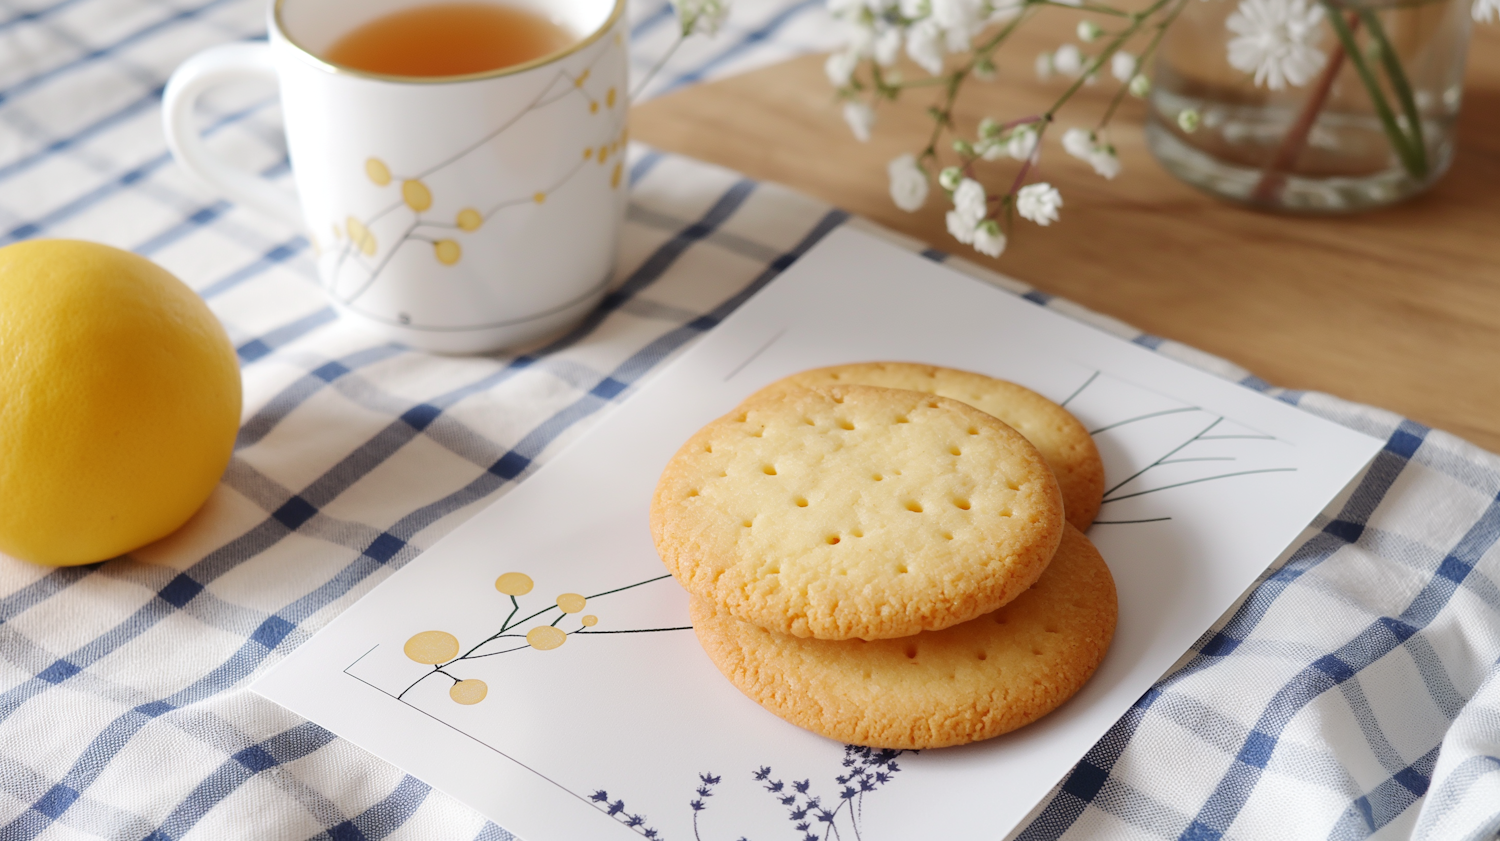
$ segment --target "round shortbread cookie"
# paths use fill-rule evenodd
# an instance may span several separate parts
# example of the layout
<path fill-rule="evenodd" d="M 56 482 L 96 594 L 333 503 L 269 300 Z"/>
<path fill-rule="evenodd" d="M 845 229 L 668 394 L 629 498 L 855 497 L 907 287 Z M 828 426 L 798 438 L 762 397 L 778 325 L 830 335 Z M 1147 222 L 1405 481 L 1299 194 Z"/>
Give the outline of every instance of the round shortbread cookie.
<path fill-rule="evenodd" d="M 1060 482 L 1067 522 L 1085 531 L 1097 516 L 1104 490 L 1104 469 L 1096 445 L 1085 427 L 1066 409 L 1041 395 L 1015 383 L 967 371 L 913 363 L 876 362 L 839 365 L 805 371 L 774 383 L 765 390 L 788 386 L 814 387 L 843 384 L 867 385 L 904 389 L 935 394 L 964 402 L 994 416 L 1016 429 L 1035 445 Z"/>
<path fill-rule="evenodd" d="M 713 663 L 737 688 L 771 712 L 796 725 L 842 742 L 883 748 L 920 749 L 950 746 L 990 738 L 1023 726 L 1052 711 L 1081 688 L 1102 661 L 1114 633 L 1117 616 L 1116 592 L 1110 571 L 1089 540 L 1069 525 L 1056 557 L 1031 589 L 995 612 L 955 626 L 902 639 L 829 641 L 801 639 L 774 633 L 736 619 L 710 601 L 694 597 L 689 607 L 694 630 Z"/>
<path fill-rule="evenodd" d="M 1033 446 L 1014 430 L 978 409 L 938 396 L 866 386 L 837 386 L 824 389 L 786 389 L 746 403 L 693 435 L 665 467 L 652 502 L 651 525 L 657 549 L 668 569 L 687 590 L 763 627 L 798 636 L 825 639 L 888 639 L 951 626 L 991 611 L 1023 592 L 1040 574 L 1056 550 L 1065 523 L 1057 481 Z"/>

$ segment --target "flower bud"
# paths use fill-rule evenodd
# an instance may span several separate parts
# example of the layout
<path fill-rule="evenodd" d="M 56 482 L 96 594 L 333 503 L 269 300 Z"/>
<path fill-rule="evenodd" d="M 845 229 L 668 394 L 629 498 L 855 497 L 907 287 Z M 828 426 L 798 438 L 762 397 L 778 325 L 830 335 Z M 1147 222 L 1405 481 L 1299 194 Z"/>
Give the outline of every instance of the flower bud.
<path fill-rule="evenodd" d="M 1001 126 L 992 118 L 986 117 L 981 120 L 978 127 L 979 136 L 984 139 L 992 139 L 998 137 L 1001 132 Z"/>
<path fill-rule="evenodd" d="M 1085 43 L 1090 43 L 1098 39 L 1104 32 L 1102 28 L 1092 21 L 1085 20 L 1078 23 L 1077 28 L 1077 37 Z"/>
<path fill-rule="evenodd" d="M 1177 119 L 1178 126 L 1186 133 L 1190 134 L 1196 131 L 1199 127 L 1201 123 L 1201 117 L 1199 113 L 1196 109 L 1188 108 L 1179 112 Z"/>
<path fill-rule="evenodd" d="M 951 166 L 942 170 L 939 175 L 939 184 L 946 190 L 951 191 L 956 190 L 963 179 L 963 175 L 961 169 L 955 166 Z"/>
<path fill-rule="evenodd" d="M 1129 90 L 1132 95 L 1139 98 L 1143 98 L 1147 96 L 1151 89 L 1151 82 L 1147 76 L 1139 74 L 1132 78 L 1129 84 Z"/>
<path fill-rule="evenodd" d="M 962 156 L 969 157 L 974 155 L 974 149 L 972 145 L 963 139 L 959 138 L 954 140 L 952 144 L 952 148 L 954 152 Z"/>

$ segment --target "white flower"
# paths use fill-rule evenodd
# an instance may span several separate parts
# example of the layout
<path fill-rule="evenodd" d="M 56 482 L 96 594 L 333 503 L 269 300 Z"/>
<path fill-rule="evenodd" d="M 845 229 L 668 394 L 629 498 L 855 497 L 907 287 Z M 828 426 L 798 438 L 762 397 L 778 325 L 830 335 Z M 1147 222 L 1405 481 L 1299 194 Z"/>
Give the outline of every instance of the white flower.
<path fill-rule="evenodd" d="M 1143 98 L 1149 94 L 1151 87 L 1151 83 L 1148 77 L 1144 75 L 1137 75 L 1129 82 L 1129 90 L 1132 95 L 1139 98 Z"/>
<path fill-rule="evenodd" d="M 910 21 L 926 17 L 931 14 L 931 5 L 929 0 L 899 0 L 898 8 L 902 16 Z"/>
<path fill-rule="evenodd" d="M 714 35 L 730 12 L 730 0 L 673 0 L 682 34 L 686 36 L 696 33 Z"/>
<path fill-rule="evenodd" d="M 1091 43 L 1103 34 L 1103 29 L 1091 20 L 1083 20 L 1078 23 L 1076 30 L 1077 37 L 1085 43 Z"/>
<path fill-rule="evenodd" d="M 1471 14 L 1474 21 L 1482 23 L 1490 23 L 1500 17 L 1500 0 L 1475 0 L 1471 8 Z"/>
<path fill-rule="evenodd" d="M 909 29 L 907 35 L 906 50 L 911 59 L 933 76 L 941 73 L 943 65 L 942 29 L 930 18 L 921 21 Z"/>
<path fill-rule="evenodd" d="M 1044 52 L 1038 55 L 1035 61 L 1035 71 L 1039 80 L 1044 81 L 1050 78 L 1054 71 L 1052 54 Z"/>
<path fill-rule="evenodd" d="M 1325 54 L 1315 46 L 1321 36 L 1320 26 L 1325 14 L 1321 5 L 1303 0 L 1240 0 L 1237 10 L 1226 19 L 1226 27 L 1237 35 L 1228 43 L 1228 61 L 1235 69 L 1254 74 L 1254 84 L 1276 90 L 1282 89 L 1289 83 L 1294 86 L 1303 86 L 1324 66 Z"/>
<path fill-rule="evenodd" d="M 1052 55 L 1052 66 L 1059 73 L 1070 76 L 1076 76 L 1081 74 L 1083 69 L 1083 57 L 1078 47 L 1072 44 L 1064 44 Z"/>
<path fill-rule="evenodd" d="M 1032 156 L 1037 147 L 1039 136 L 1033 125 L 1023 125 L 1012 132 L 1007 142 L 1006 150 L 1010 157 L 1016 160 L 1027 160 Z"/>
<path fill-rule="evenodd" d="M 931 0 L 931 19 L 941 27 L 948 35 L 950 52 L 958 52 L 967 48 L 969 38 L 978 31 L 982 24 L 981 15 L 981 0 Z"/>
<path fill-rule="evenodd" d="M 953 194 L 955 210 L 964 219 L 968 221 L 970 228 L 976 225 L 988 215 L 988 204 L 986 192 L 981 184 L 972 178 L 964 178 Z"/>
<path fill-rule="evenodd" d="M 912 154 L 904 154 L 889 162 L 888 171 L 890 182 L 890 194 L 897 207 L 908 212 L 914 212 L 922 207 L 928 195 L 929 185 L 927 174 L 921 168 Z"/>
<path fill-rule="evenodd" d="M 1181 110 L 1177 117 L 1177 123 L 1181 130 L 1190 134 L 1195 132 L 1199 127 L 1201 123 L 1201 116 L 1197 110 L 1192 108 Z"/>
<path fill-rule="evenodd" d="M 955 210 L 947 212 L 945 218 L 948 232 L 963 244 L 973 244 L 975 237 L 975 224 Z"/>
<path fill-rule="evenodd" d="M 878 32 L 874 40 L 872 48 L 873 56 L 877 63 L 884 67 L 888 67 L 895 62 L 901 48 L 901 32 L 898 28 L 887 25 Z"/>
<path fill-rule="evenodd" d="M 1043 226 L 1059 219 L 1058 210 L 1063 203 L 1060 193 L 1047 182 L 1025 185 L 1017 192 L 1016 210 L 1024 218 Z"/>
<path fill-rule="evenodd" d="M 875 122 L 875 115 L 873 109 L 867 104 L 853 99 L 845 103 L 843 110 L 843 116 L 855 137 L 862 142 L 868 141 Z"/>
<path fill-rule="evenodd" d="M 1119 81 L 1123 83 L 1129 83 L 1137 73 L 1139 62 L 1135 56 L 1128 52 L 1118 50 L 1111 59 L 1111 74 Z"/>
<path fill-rule="evenodd" d="M 849 84 L 859 61 L 858 56 L 852 51 L 831 53 L 826 62 L 824 68 L 829 81 L 836 87 L 842 88 Z"/>
<path fill-rule="evenodd" d="M 1080 159 L 1087 160 L 1094 150 L 1095 144 L 1095 136 L 1093 132 L 1080 128 L 1069 128 L 1062 137 L 1062 144 L 1067 154 Z"/>
<path fill-rule="evenodd" d="M 1109 180 L 1113 179 L 1121 172 L 1122 166 L 1113 147 L 1105 144 L 1094 148 L 1086 159 L 1097 174 Z"/>
<path fill-rule="evenodd" d="M 999 257 L 1006 247 L 1007 239 L 995 220 L 987 220 L 974 230 L 973 245 L 976 250 L 990 257 L 995 258 Z"/>

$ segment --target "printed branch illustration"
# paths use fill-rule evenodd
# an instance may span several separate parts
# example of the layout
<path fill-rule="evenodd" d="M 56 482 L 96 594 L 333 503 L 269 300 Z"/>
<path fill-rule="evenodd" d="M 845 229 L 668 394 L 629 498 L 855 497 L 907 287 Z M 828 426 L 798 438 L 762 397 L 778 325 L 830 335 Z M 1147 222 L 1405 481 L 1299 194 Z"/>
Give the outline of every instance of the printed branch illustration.
<path fill-rule="evenodd" d="M 447 631 L 431 630 L 419 632 L 407 640 L 402 651 L 412 661 L 433 667 L 395 696 L 398 701 L 426 679 L 440 674 L 454 682 L 448 693 L 455 703 L 467 705 L 477 704 L 487 696 L 488 686 L 483 680 L 460 678 L 449 671 L 455 664 L 530 649 L 545 651 L 558 649 L 573 635 L 655 633 L 668 631 L 689 630 L 691 626 L 592 631 L 599 621 L 598 616 L 591 614 L 581 616 L 578 627 L 569 632 L 558 626 L 570 616 L 581 613 L 590 601 L 665 579 L 671 575 L 663 575 L 589 596 L 567 592 L 556 597 L 555 603 L 517 619 L 521 609 L 520 598 L 532 592 L 534 581 L 522 572 L 508 572 L 496 578 L 495 589 L 510 598 L 511 610 L 497 631 L 461 653 L 459 639 Z M 559 611 L 558 615 L 546 624 L 536 624 L 523 633 L 511 633 L 553 611 Z M 521 644 L 501 647 L 497 650 L 483 650 L 499 640 L 525 640 Z"/>
<path fill-rule="evenodd" d="M 1147 412 L 1107 423 L 1089 431 L 1090 435 L 1097 436 L 1107 433 L 1116 433 L 1123 428 L 1168 417 L 1199 413 L 1211 418 L 1205 427 L 1155 460 L 1106 490 L 1101 505 L 1108 504 L 1201 483 L 1265 473 L 1296 472 L 1296 467 L 1274 467 L 1233 471 L 1201 476 L 1148 489 L 1122 493 L 1122 489 L 1155 469 L 1175 464 L 1232 462 L 1239 461 L 1239 456 L 1225 455 L 1192 456 L 1179 454 L 1196 444 L 1212 441 L 1241 440 L 1276 441 L 1276 436 L 1261 434 L 1211 434 L 1229 419 L 1211 414 L 1199 406 L 1181 405 Z M 1065 407 L 1100 382 L 1102 371 L 1095 371 L 1060 404 Z M 1170 516 L 1114 520 L 1098 519 L 1096 525 L 1125 525 L 1171 521 Z"/>

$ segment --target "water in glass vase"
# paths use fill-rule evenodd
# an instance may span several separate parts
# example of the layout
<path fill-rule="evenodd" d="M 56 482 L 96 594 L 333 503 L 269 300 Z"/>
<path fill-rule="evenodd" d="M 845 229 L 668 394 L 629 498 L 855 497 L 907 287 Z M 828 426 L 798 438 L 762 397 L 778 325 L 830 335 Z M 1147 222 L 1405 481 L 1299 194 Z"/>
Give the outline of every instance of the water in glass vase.
<path fill-rule="evenodd" d="M 1462 96 L 1463 67 L 1470 27 L 1469 0 L 1203 0 L 1189 0 L 1162 42 L 1155 67 L 1147 132 L 1148 147 L 1163 165 L 1181 179 L 1221 197 L 1272 210 L 1315 213 L 1351 212 L 1391 204 L 1426 189 L 1444 173 L 1452 161 L 1454 127 Z M 1185 111 L 1196 112 L 1198 126 L 1189 132 L 1179 118 Z"/>

